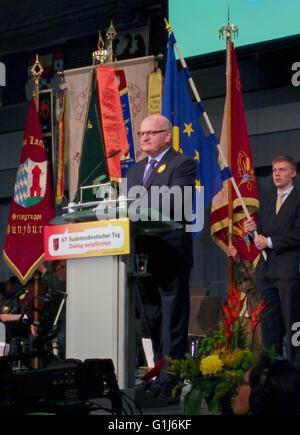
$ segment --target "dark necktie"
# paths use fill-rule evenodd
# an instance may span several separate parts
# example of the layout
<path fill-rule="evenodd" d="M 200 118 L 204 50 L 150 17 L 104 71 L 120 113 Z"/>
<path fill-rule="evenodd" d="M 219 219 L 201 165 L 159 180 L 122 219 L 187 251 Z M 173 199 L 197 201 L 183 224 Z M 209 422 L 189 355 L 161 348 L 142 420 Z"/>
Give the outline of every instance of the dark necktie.
<path fill-rule="evenodd" d="M 150 176 L 154 170 L 154 168 L 157 162 L 155 159 L 152 159 L 150 162 L 149 166 L 145 175 L 144 174 L 143 182 L 143 186 L 145 186 Z"/>

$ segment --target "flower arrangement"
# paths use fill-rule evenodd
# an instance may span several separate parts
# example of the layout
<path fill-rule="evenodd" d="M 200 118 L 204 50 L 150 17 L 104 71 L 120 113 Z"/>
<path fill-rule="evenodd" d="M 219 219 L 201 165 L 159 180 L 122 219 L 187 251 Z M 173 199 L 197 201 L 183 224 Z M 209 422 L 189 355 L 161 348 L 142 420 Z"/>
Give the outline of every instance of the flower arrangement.
<path fill-rule="evenodd" d="M 223 414 L 222 408 L 225 401 L 229 399 L 229 407 L 231 409 L 238 384 L 248 370 L 257 362 L 262 350 L 254 347 L 253 340 L 256 329 L 261 319 L 260 315 L 267 305 L 262 300 L 256 301 L 256 306 L 249 305 L 249 311 L 251 322 L 251 329 L 247 332 L 244 327 L 245 305 L 246 297 L 242 297 L 242 293 L 234 285 L 232 293 L 228 297 L 226 303 L 222 305 L 223 326 L 217 330 L 209 337 L 202 338 L 195 356 L 187 355 L 183 361 L 166 357 L 169 364 L 167 372 L 182 379 L 172 392 L 176 395 L 176 389 L 182 388 L 186 382 L 192 386 L 184 399 L 184 414 L 201 414 L 202 400 L 206 400 L 209 413 L 214 414 Z"/>

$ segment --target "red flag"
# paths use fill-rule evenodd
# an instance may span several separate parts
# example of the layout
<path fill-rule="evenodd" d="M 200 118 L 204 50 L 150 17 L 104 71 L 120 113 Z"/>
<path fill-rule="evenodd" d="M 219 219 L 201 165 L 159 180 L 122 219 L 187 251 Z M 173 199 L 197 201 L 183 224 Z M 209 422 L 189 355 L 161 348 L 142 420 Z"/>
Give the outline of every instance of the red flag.
<path fill-rule="evenodd" d="M 129 149 L 127 137 L 122 110 L 120 97 L 117 80 L 115 74 L 114 68 L 109 66 L 99 66 L 97 69 L 97 74 L 99 95 L 99 99 L 103 132 L 105 147 L 110 178 L 121 178 L 121 172 L 120 157 L 128 153 Z"/>
<path fill-rule="evenodd" d="M 43 140 L 42 133 L 34 99 L 32 99 L 29 107 L 21 153 L 20 164 L 17 173 L 11 204 L 5 242 L 3 252 L 4 259 L 8 266 L 15 274 L 24 285 L 35 271 L 39 263 L 43 260 L 44 256 L 43 234 L 44 228 L 55 215 L 51 174 L 50 166 L 48 162 L 47 155 Z"/>
<path fill-rule="evenodd" d="M 259 200 L 252 158 L 244 109 L 242 98 L 242 92 L 238 65 L 233 43 L 229 38 L 227 44 L 227 90 L 221 136 L 220 146 L 228 161 L 228 146 L 230 143 L 231 155 L 231 171 L 250 215 L 255 215 L 259 207 Z M 228 214 L 228 183 L 232 182 L 228 180 L 224 182 L 223 188 L 214 198 L 212 203 L 211 222 L 211 234 L 213 239 L 218 246 L 226 252 L 228 244 L 228 227 L 229 223 Z M 250 242 L 248 235 L 244 228 L 245 214 L 234 189 L 232 189 L 233 225 L 233 244 L 237 249 L 240 256 L 245 259 L 256 265 L 259 258 L 259 253 L 254 244 Z"/>
<path fill-rule="evenodd" d="M 144 381 L 146 381 L 150 380 L 159 375 L 160 371 L 161 371 L 165 364 L 165 360 L 162 358 L 158 360 L 155 366 L 156 367 L 151 368 L 141 379 Z"/>

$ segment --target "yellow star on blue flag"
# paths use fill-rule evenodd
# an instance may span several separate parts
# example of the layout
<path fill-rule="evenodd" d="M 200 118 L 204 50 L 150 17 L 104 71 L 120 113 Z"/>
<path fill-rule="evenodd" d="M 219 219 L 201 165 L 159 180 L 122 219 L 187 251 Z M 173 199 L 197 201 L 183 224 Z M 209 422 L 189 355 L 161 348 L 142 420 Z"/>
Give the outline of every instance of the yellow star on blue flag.
<path fill-rule="evenodd" d="M 193 128 L 192 127 L 192 123 L 188 124 L 184 123 L 185 129 L 184 127 L 183 133 L 187 133 L 189 137 L 191 136 L 192 132 L 194 132 Z"/>

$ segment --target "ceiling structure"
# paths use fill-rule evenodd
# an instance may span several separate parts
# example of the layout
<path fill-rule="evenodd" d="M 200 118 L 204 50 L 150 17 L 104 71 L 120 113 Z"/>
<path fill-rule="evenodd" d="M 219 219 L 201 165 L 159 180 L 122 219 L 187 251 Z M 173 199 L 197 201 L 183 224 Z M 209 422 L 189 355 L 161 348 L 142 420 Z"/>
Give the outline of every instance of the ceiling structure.
<path fill-rule="evenodd" d="M 89 0 L 85 1 L 79 0 L 58 0 L 50 2 L 49 0 L 25 0 L 13 0 L 8 2 L 1 2 L 0 7 L 0 56 L 27 50 L 31 50 L 51 45 L 60 44 L 72 38 L 76 38 L 98 32 L 100 30 L 106 30 L 112 20 L 119 30 L 131 27 L 143 25 L 155 11 L 163 8 L 167 10 L 167 0 Z"/>
<path fill-rule="evenodd" d="M 35 58 L 37 53 L 40 56 L 62 54 L 64 69 L 76 68 L 92 64 L 92 52 L 97 49 L 99 30 L 103 37 L 112 22 L 117 32 L 117 38 L 122 39 L 126 34 L 145 27 L 148 37 L 147 42 L 148 46 L 146 54 L 157 55 L 165 50 L 167 39 L 163 18 L 168 16 L 168 0 L 86 0 L 55 0 L 51 2 L 47 0 L 25 0 L 11 0 L 8 7 L 7 2 L 0 2 L 0 61 L 6 66 L 6 87 L 0 87 L 0 100 L 3 106 L 9 106 L 26 102 L 25 88 L 28 78 L 28 69 L 30 61 Z"/>

